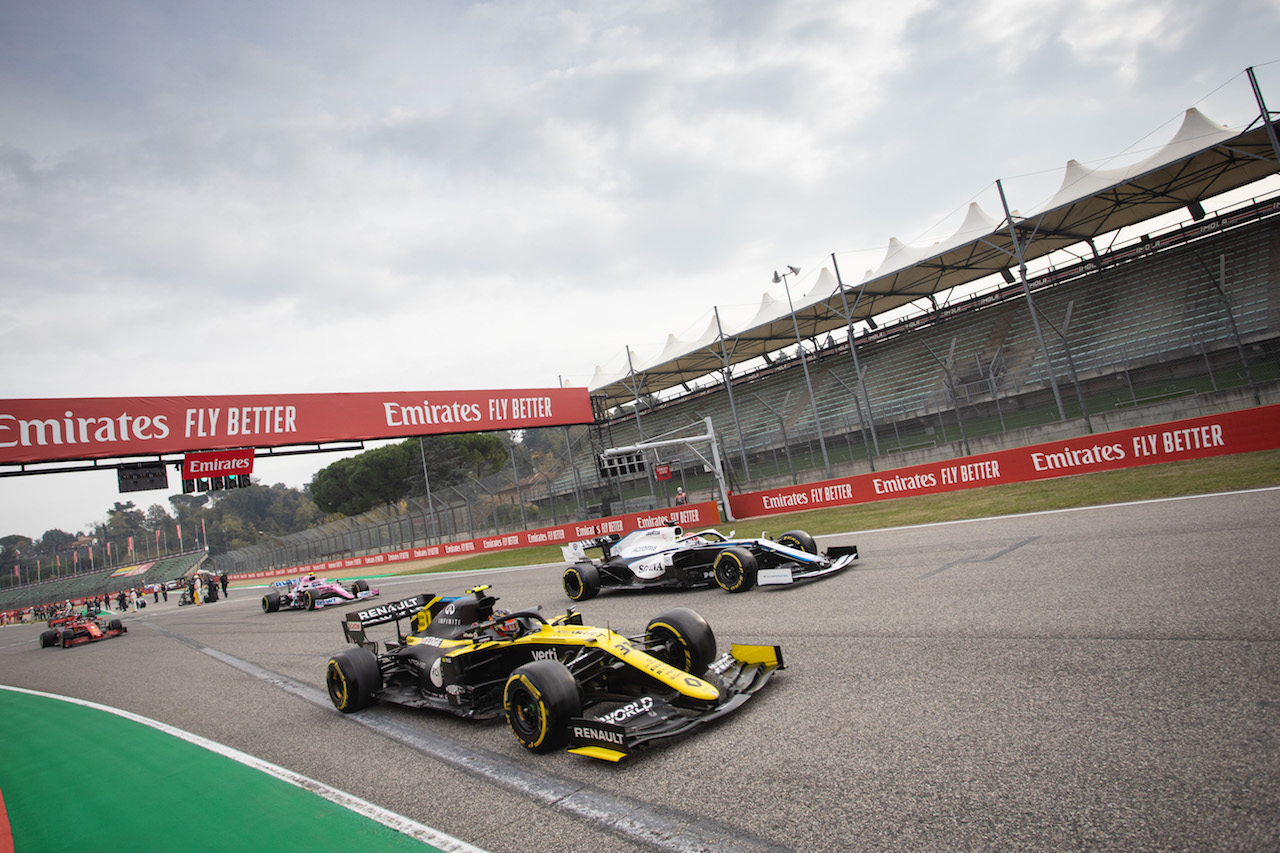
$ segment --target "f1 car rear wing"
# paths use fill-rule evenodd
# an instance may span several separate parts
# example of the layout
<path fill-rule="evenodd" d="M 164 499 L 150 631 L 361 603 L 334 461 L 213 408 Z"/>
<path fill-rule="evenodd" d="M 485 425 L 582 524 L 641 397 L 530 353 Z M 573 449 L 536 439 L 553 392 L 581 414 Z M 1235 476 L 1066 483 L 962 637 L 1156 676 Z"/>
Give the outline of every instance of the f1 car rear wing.
<path fill-rule="evenodd" d="M 405 643 L 406 635 L 399 622 L 403 619 L 412 619 L 411 631 L 441 630 L 453 633 L 455 626 L 470 626 L 491 618 L 497 598 L 484 594 L 489 585 L 482 585 L 469 590 L 467 596 L 440 596 L 428 593 L 345 614 L 342 626 L 347 642 L 376 650 L 376 643 L 368 639 L 365 628 L 395 621 L 398 642 Z M 442 613 L 448 616 L 437 630 L 436 620 Z"/>
<path fill-rule="evenodd" d="M 381 605 L 364 610 L 345 614 L 342 624 L 344 635 L 348 642 L 364 647 L 376 648 L 376 643 L 367 638 L 365 628 L 395 621 L 397 634 L 403 640 L 404 634 L 400 626 L 400 620 L 413 617 L 439 597 L 429 594 L 420 594 L 413 597 Z"/>

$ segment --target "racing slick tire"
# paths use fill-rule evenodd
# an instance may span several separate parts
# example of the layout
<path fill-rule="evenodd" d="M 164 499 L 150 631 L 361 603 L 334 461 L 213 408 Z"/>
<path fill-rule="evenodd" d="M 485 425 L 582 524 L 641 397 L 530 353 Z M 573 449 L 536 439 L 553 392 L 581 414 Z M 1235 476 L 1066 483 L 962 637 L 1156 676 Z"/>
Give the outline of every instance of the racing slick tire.
<path fill-rule="evenodd" d="M 58 644 L 59 640 L 59 632 L 51 629 L 42 632 L 39 639 L 41 649 L 44 648 L 52 647 Z"/>
<path fill-rule="evenodd" d="M 313 590 L 305 590 L 303 596 L 304 608 L 309 611 L 316 609 L 318 599 L 315 595 Z"/>
<path fill-rule="evenodd" d="M 817 544 L 813 537 L 805 531 L 796 529 L 784 533 L 775 540 L 779 544 L 812 554 L 818 554 Z"/>
<path fill-rule="evenodd" d="M 646 628 L 646 645 L 650 646 L 649 654 L 676 668 L 694 675 L 702 675 L 716 655 L 716 641 L 712 629 L 703 617 L 694 610 L 684 607 L 677 607 L 663 612 L 649 622 Z"/>
<path fill-rule="evenodd" d="M 123 626 L 120 619 L 116 618 L 117 619 L 111 619 L 107 624 L 107 629 L 113 631 L 123 631 Z"/>
<path fill-rule="evenodd" d="M 736 593 L 748 590 L 756 585 L 758 566 L 755 556 L 747 549 L 737 546 L 729 546 L 717 554 L 713 564 L 713 571 L 717 584 L 726 591 Z"/>
<path fill-rule="evenodd" d="M 75 630 L 68 628 L 64 628 L 59 633 L 61 644 L 63 648 L 70 648 L 75 637 Z"/>
<path fill-rule="evenodd" d="M 581 714 L 581 698 L 576 681 L 565 665 L 557 660 L 540 660 L 525 664 L 514 670 L 507 680 L 503 690 L 503 705 L 509 727 L 523 746 L 537 754 L 565 747 L 569 740 L 569 727 L 571 720 Z"/>
<path fill-rule="evenodd" d="M 328 661 L 326 673 L 326 685 L 331 701 L 338 710 L 348 714 L 377 703 L 373 694 L 383 687 L 381 667 L 375 654 L 367 648 L 359 647 L 335 653 Z"/>
<path fill-rule="evenodd" d="M 364 579 L 358 579 L 352 583 L 350 588 L 352 595 L 358 597 L 363 592 L 367 592 L 369 589 L 369 584 Z"/>
<path fill-rule="evenodd" d="M 567 567 L 563 575 L 563 586 L 566 594 L 571 600 L 580 601 L 591 599 L 597 595 L 601 587 L 598 568 L 593 563 L 578 563 Z"/>
<path fill-rule="evenodd" d="M 266 593 L 262 599 L 262 609 L 264 613 L 268 613 L 277 612 L 280 608 L 281 599 L 279 593 L 273 590 Z"/>

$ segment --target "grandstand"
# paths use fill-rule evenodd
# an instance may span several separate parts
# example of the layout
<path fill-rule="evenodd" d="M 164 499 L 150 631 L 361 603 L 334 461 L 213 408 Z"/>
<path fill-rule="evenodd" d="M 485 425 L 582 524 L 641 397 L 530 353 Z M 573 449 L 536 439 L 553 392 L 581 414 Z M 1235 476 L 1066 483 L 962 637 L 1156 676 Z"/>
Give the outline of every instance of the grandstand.
<path fill-rule="evenodd" d="M 883 468 L 919 462 L 893 458 L 903 451 L 948 442 L 959 411 L 976 425 L 1001 418 L 1025 425 L 1027 410 L 1047 407 L 1052 370 L 1071 415 L 1082 416 L 1070 378 L 1072 367 L 1094 418 L 1176 394 L 1192 395 L 1200 385 L 1207 392 L 1276 379 L 1280 304 L 1280 202 L 1270 198 L 1140 243 L 1136 246 L 1050 270 L 1029 282 L 1039 316 L 1066 335 L 1048 332 L 1050 361 L 1045 368 L 1023 290 L 1015 285 L 922 313 L 856 336 L 861 384 L 847 339 L 806 347 L 818 418 L 797 359 L 772 359 L 733 379 L 736 425 L 723 381 L 661 400 L 641 396 L 638 406 L 618 406 L 604 422 L 605 444 L 625 446 L 669 436 L 710 417 L 739 487 L 766 488 L 754 466 L 781 451 L 803 456 L 807 477 L 822 464 L 812 456 L 820 423 L 828 445 L 856 446 L 842 456 L 875 461 Z M 693 453 L 664 451 L 663 461 L 683 466 L 699 465 Z M 594 478 L 594 460 L 579 458 L 579 477 Z M 863 432 L 874 427 L 878 438 L 866 449 Z M 567 471 L 555 483 L 563 489 L 573 477 Z"/>
<path fill-rule="evenodd" d="M 116 567 L 68 575 L 0 591 L 0 611 L 9 611 L 29 608 L 33 606 L 67 600 L 75 601 L 94 596 L 113 596 L 122 591 L 154 584 L 161 584 L 187 576 L 198 570 L 208 559 L 207 552 L 201 550 L 166 556 L 153 561 L 132 566 Z"/>

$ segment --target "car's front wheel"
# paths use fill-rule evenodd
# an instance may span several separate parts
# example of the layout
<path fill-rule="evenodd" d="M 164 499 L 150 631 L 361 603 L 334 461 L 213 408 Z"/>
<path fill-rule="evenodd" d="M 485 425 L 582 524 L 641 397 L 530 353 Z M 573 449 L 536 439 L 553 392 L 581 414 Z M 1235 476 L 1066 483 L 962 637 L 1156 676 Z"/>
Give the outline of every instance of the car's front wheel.
<path fill-rule="evenodd" d="M 701 615 L 689 608 L 677 607 L 664 612 L 650 621 L 646 629 L 646 637 L 649 654 L 672 666 L 694 675 L 701 675 L 714 658 L 716 650 L 716 641 L 712 629 Z"/>
<path fill-rule="evenodd" d="M 369 590 L 369 584 L 364 579 L 360 579 L 353 582 L 351 586 L 351 592 L 353 596 L 359 597 L 360 594 Z"/>
<path fill-rule="evenodd" d="M 812 536 L 803 530 L 792 530 L 781 535 L 775 541 L 779 544 L 811 554 L 818 554 L 816 542 Z"/>
<path fill-rule="evenodd" d="M 559 661 L 541 660 L 525 664 L 514 670 L 506 682 L 503 692 L 503 706 L 509 726 L 522 745 L 534 752 L 546 752 L 565 746 L 569 739 L 569 722 L 581 714 L 581 699 L 576 682 L 567 668 Z"/>
<path fill-rule="evenodd" d="M 376 655 L 367 648 L 359 647 L 337 652 L 329 659 L 326 674 L 326 684 L 331 701 L 338 710 L 347 713 L 357 711 L 376 703 L 374 693 L 382 688 L 382 673 Z"/>
<path fill-rule="evenodd" d="M 579 563 L 569 566 L 565 571 L 563 577 L 563 586 L 566 594 L 571 600 L 582 601 L 590 599 L 596 596 L 600 589 L 600 578 L 598 569 L 593 563 Z"/>
<path fill-rule="evenodd" d="M 750 589 L 756 585 L 758 566 L 755 556 L 747 549 L 737 546 L 729 546 L 717 554 L 713 566 L 714 576 L 719 586 L 729 592 L 742 592 Z"/>

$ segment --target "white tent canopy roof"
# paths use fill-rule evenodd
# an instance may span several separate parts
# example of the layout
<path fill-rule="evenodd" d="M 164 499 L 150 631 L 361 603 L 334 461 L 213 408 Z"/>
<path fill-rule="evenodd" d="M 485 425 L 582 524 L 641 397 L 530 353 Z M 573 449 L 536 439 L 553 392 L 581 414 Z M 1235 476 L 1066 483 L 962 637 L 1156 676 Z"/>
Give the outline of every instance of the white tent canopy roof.
<path fill-rule="evenodd" d="M 1277 171 L 1276 155 L 1260 118 L 1251 129 L 1235 130 L 1211 121 L 1196 109 L 1188 109 L 1174 138 L 1150 156 L 1125 168 L 1091 169 L 1074 160 L 1067 164 L 1059 190 L 1039 211 L 1026 216 L 1011 212 L 1025 260 L 1038 258 L 1261 180 Z M 949 239 L 919 247 L 891 239 L 883 262 L 856 285 L 844 284 L 848 305 L 858 304 L 851 317 L 845 316 L 835 274 L 823 267 L 815 284 L 794 306 L 802 337 L 807 338 L 866 319 L 926 297 L 1016 267 L 1017 261 L 1009 223 L 971 202 L 961 226 Z M 714 316 L 706 332 L 693 341 L 682 342 L 670 335 L 665 348 L 651 359 L 639 360 L 633 352 L 620 371 L 604 372 L 598 367 L 588 389 L 594 395 L 603 395 L 606 408 L 628 403 L 639 394 L 656 393 L 725 368 Z M 765 292 L 755 316 L 739 329 L 723 329 L 731 366 L 796 343 L 795 327 L 786 303 Z"/>

